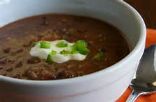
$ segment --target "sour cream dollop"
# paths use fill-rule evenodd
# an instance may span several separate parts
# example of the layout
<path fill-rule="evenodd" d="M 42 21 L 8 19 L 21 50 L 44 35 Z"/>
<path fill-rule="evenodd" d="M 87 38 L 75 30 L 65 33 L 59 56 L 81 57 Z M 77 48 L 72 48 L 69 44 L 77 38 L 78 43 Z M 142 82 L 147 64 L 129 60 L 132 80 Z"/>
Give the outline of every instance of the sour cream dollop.
<path fill-rule="evenodd" d="M 39 59 L 44 59 L 48 62 L 62 63 L 66 62 L 70 60 L 76 60 L 81 61 L 85 60 L 89 52 L 89 49 L 87 47 L 87 43 L 83 40 L 79 40 L 73 43 L 71 43 L 65 40 L 56 40 L 54 41 L 40 41 L 38 42 L 31 48 L 30 53 L 31 56 L 41 58 Z"/>

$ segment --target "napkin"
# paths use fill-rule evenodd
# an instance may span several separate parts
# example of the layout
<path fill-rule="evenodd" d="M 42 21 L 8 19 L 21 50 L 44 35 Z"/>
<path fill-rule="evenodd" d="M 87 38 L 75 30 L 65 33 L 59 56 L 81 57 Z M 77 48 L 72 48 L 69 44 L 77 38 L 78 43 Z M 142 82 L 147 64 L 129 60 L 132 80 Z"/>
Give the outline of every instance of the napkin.
<path fill-rule="evenodd" d="M 156 30 L 152 29 L 147 29 L 147 33 L 146 44 L 146 48 L 154 44 L 156 44 Z M 148 95 L 137 97 L 139 98 L 135 101 L 137 102 L 156 102 L 156 92 L 155 94 Z M 116 102 L 126 102 L 126 100 L 130 94 L 132 90 L 130 89 L 132 88 L 128 88 L 126 91 Z"/>

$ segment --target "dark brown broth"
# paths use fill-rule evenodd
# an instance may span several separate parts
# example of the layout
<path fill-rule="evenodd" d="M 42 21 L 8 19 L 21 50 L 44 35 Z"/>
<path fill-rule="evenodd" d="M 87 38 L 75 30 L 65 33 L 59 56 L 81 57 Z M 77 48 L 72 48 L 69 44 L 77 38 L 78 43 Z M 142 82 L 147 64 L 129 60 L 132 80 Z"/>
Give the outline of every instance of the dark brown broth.
<path fill-rule="evenodd" d="M 0 39 L 1 44 L 0 49 L 0 75 L 2 75 L 21 79 L 42 80 L 54 80 L 59 79 L 70 78 L 84 75 L 98 71 L 108 67 L 114 64 L 120 60 L 124 57 L 130 52 L 129 47 L 121 32 L 114 27 L 104 22 L 94 19 L 86 17 L 75 16 L 69 15 L 50 14 L 48 15 L 44 15 L 32 17 L 20 20 L 5 26 L 0 29 Z M 90 50 L 90 53 L 84 61 L 70 61 L 65 63 L 59 64 L 55 63 L 49 64 L 44 61 L 46 60 L 39 60 L 41 59 L 31 57 L 29 53 L 31 47 L 33 42 L 41 40 L 45 40 L 52 41 L 59 39 L 64 39 L 68 41 L 73 42 L 79 40 L 85 40 L 88 42 L 88 46 Z M 104 53 L 104 57 L 100 60 L 96 60 L 94 57 L 99 51 L 100 49 Z"/>

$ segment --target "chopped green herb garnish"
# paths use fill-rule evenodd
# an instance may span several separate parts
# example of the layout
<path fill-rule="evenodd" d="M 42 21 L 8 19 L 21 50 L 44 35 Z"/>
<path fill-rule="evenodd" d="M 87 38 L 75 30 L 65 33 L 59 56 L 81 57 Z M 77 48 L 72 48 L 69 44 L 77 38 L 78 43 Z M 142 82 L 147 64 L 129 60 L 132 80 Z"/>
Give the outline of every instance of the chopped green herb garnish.
<path fill-rule="evenodd" d="M 53 63 L 52 59 L 52 55 L 50 54 L 49 54 L 46 61 L 48 63 Z"/>
<path fill-rule="evenodd" d="M 69 45 L 64 41 L 60 41 L 59 44 L 58 42 L 56 46 L 59 47 L 67 47 Z"/>
<path fill-rule="evenodd" d="M 47 48 L 45 49 L 50 48 L 50 44 L 51 46 L 50 42 L 46 41 L 41 41 L 40 44 L 40 48 Z"/>
<path fill-rule="evenodd" d="M 104 57 L 104 53 L 101 51 L 97 53 L 94 57 L 95 60 L 102 60 Z"/>
<path fill-rule="evenodd" d="M 87 44 L 84 40 L 80 40 L 76 42 L 73 46 L 73 50 L 77 51 L 81 54 L 86 55 L 89 53 L 89 49 L 87 48 Z"/>
<path fill-rule="evenodd" d="M 50 54 L 53 56 L 57 54 L 57 52 L 53 50 L 52 50 Z"/>
<path fill-rule="evenodd" d="M 67 55 L 71 54 L 71 51 L 66 50 L 62 50 L 60 53 L 60 54 Z"/>
<path fill-rule="evenodd" d="M 48 63 L 52 63 L 53 61 L 52 60 L 52 56 L 56 55 L 58 53 L 56 51 L 52 50 L 48 56 L 46 62 Z"/>
<path fill-rule="evenodd" d="M 77 54 L 79 52 L 77 51 L 73 49 L 72 48 L 71 54 Z"/>
<path fill-rule="evenodd" d="M 84 49 L 79 49 L 79 53 L 85 55 L 87 55 L 89 52 L 90 51 L 86 48 L 82 48 Z"/>

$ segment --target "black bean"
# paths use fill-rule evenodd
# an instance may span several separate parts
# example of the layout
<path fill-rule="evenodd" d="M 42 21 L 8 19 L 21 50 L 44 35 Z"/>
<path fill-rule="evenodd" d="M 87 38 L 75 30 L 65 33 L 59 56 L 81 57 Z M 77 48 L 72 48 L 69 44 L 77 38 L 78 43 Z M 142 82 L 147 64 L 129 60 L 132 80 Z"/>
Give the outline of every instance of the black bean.
<path fill-rule="evenodd" d="M 21 75 L 20 74 L 16 74 L 11 77 L 16 78 L 20 79 L 21 77 Z"/>
<path fill-rule="evenodd" d="M 15 61 L 16 60 L 7 59 L 7 62 L 13 64 Z"/>
<path fill-rule="evenodd" d="M 0 62 L 0 64 L 5 65 L 3 64 L 12 63 L 10 64 L 14 63 L 14 60 L 8 59 L 1 59 Z"/>
<path fill-rule="evenodd" d="M 7 73 L 8 72 L 10 72 L 14 69 L 11 67 L 10 67 L 6 68 Z"/>
<path fill-rule="evenodd" d="M 89 46 L 93 46 L 94 44 L 94 42 L 93 41 L 89 41 L 88 44 Z"/>
<path fill-rule="evenodd" d="M 7 63 L 7 60 L 5 59 L 1 60 L 0 59 L 0 64 L 4 65 L 5 64 Z"/>
<path fill-rule="evenodd" d="M 11 49 L 12 48 L 6 48 L 2 50 L 4 51 L 2 52 L 6 53 L 9 53 Z"/>
<path fill-rule="evenodd" d="M 38 37 L 37 38 L 40 40 L 45 36 L 41 34 L 40 34 L 36 36 Z"/>
<path fill-rule="evenodd" d="M 77 76 L 83 76 L 84 74 L 84 72 L 83 71 L 79 71 L 75 73 L 77 73 Z"/>
<path fill-rule="evenodd" d="M 58 72 L 57 79 L 72 78 L 75 77 L 75 73 L 71 71 L 63 71 L 59 73 Z"/>
<path fill-rule="evenodd" d="M 68 64 L 67 67 L 69 69 L 71 69 L 75 67 L 75 64 Z"/>
<path fill-rule="evenodd" d="M 38 79 L 37 73 L 34 72 L 30 70 L 28 70 L 27 72 L 26 70 L 25 76 L 28 77 L 28 78 L 33 80 Z"/>
<path fill-rule="evenodd" d="M 21 61 L 19 62 L 15 65 L 15 69 L 16 68 L 22 67 L 23 63 Z"/>
<path fill-rule="evenodd" d="M 6 73 L 0 73 L 0 75 L 4 76 L 8 76 L 7 75 Z"/>
<path fill-rule="evenodd" d="M 0 70 L 4 69 L 1 65 L 0 67 Z"/>
<path fill-rule="evenodd" d="M 35 36 L 31 36 L 30 39 L 30 41 L 24 43 L 23 46 L 24 47 L 30 47 L 34 44 L 32 43 L 39 41 L 37 40 L 41 40 L 39 38 Z"/>
<path fill-rule="evenodd" d="M 40 59 L 36 57 L 33 57 L 27 60 L 28 65 L 29 64 L 36 64 L 41 62 L 41 60 Z"/>
<path fill-rule="evenodd" d="M 61 19 L 62 24 L 63 23 L 67 23 L 68 20 L 66 18 L 62 18 L 64 19 Z"/>
<path fill-rule="evenodd" d="M 67 33 L 67 29 L 65 28 L 61 29 L 61 31 L 65 33 L 66 31 Z"/>
<path fill-rule="evenodd" d="M 56 77 L 55 73 L 53 73 L 47 70 L 44 70 L 40 72 L 39 77 L 41 80 L 45 80 L 56 79 Z"/>
<path fill-rule="evenodd" d="M 47 80 L 56 79 L 56 76 L 54 72 L 52 72 L 49 70 L 45 68 L 38 66 L 37 68 L 37 66 L 33 68 L 29 68 L 25 73 L 25 76 L 29 78 L 29 79 L 36 80 Z"/>
<path fill-rule="evenodd" d="M 24 50 L 20 48 L 21 49 L 17 49 L 14 53 L 20 53 L 24 51 Z"/>
<path fill-rule="evenodd" d="M 105 53 L 106 51 L 106 49 L 105 48 L 102 48 L 98 50 L 102 52 Z"/>
<path fill-rule="evenodd" d="M 87 30 L 82 29 L 78 29 L 77 32 L 81 34 L 83 34 L 87 32 Z"/>
<path fill-rule="evenodd" d="M 70 28 L 67 32 L 67 34 L 69 34 L 73 35 L 77 33 L 77 30 L 73 28 Z"/>
<path fill-rule="evenodd" d="M 49 23 L 46 16 L 45 16 L 41 18 L 43 19 L 42 20 L 41 25 L 45 26 L 49 24 Z"/>
<path fill-rule="evenodd" d="M 23 44 L 23 47 L 28 47 L 29 45 L 29 43 L 25 43 L 27 44 Z"/>
<path fill-rule="evenodd" d="M 22 45 L 24 46 L 22 47 L 27 47 L 31 46 L 33 42 L 31 41 Z"/>

